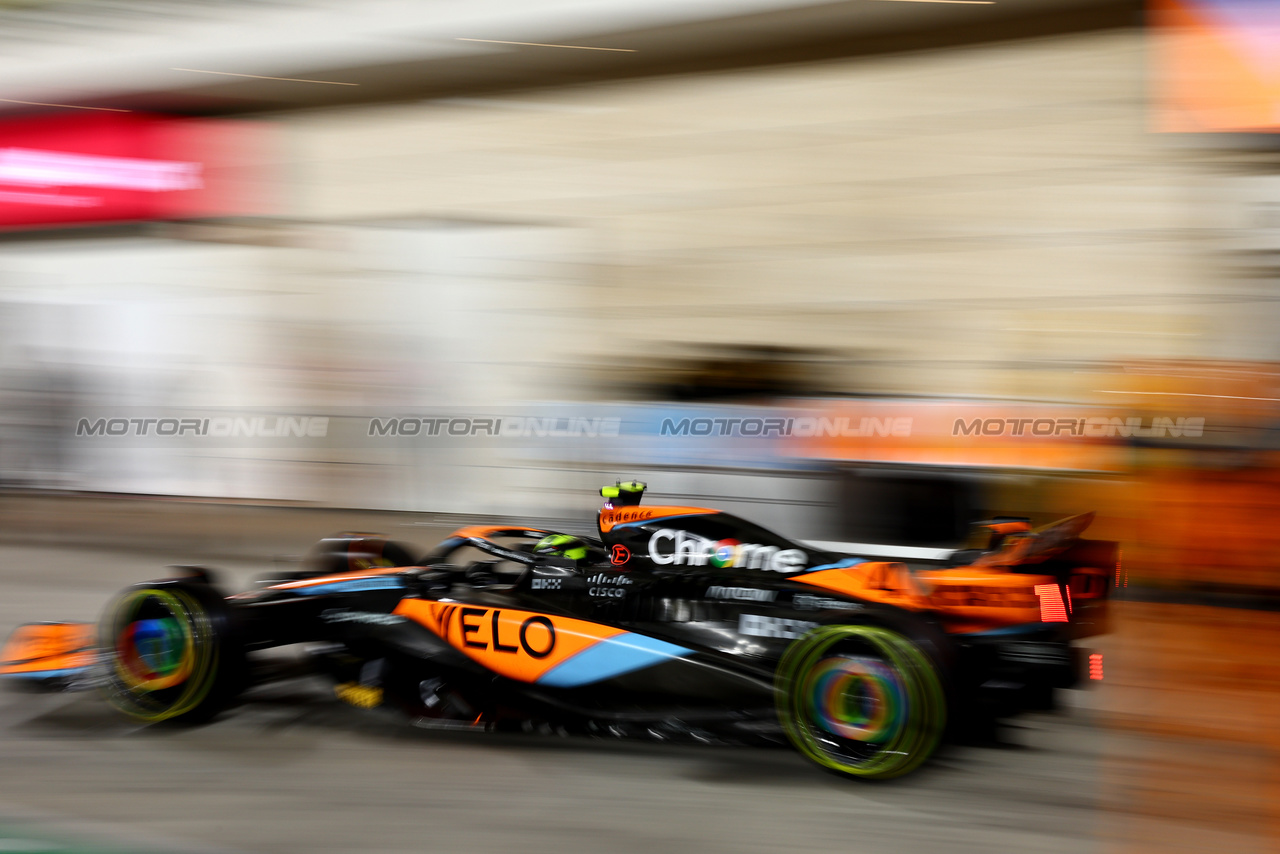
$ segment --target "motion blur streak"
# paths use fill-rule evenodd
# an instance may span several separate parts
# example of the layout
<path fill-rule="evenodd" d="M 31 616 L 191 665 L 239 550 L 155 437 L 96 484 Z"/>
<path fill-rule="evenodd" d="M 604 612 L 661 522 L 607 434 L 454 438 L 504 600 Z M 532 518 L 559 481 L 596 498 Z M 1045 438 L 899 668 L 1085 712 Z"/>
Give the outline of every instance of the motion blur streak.
<path fill-rule="evenodd" d="M 171 70 L 197 73 L 268 80 L 291 82 L 346 86 L 357 86 L 357 83 L 282 77 L 273 77 L 224 71 L 217 71 L 175 67 Z"/>
<path fill-rule="evenodd" d="M 179 560 L 229 564 L 233 580 L 286 571 L 309 542 L 338 530 L 384 531 L 428 545 L 454 526 L 528 520 L 589 535 L 596 487 L 622 478 L 648 481 L 656 504 L 718 507 L 801 539 L 911 563 L 909 582 L 957 549 L 990 550 L 992 538 L 1095 510 L 1090 536 L 1124 544 L 1089 573 L 1038 587 L 1026 610 L 1055 630 L 1087 613 L 1100 585 L 1115 598 L 1108 634 L 1076 642 L 1079 685 L 1037 698 L 1051 710 L 995 734 L 1032 750 L 953 746 L 917 777 L 872 790 L 814 783 L 791 754 L 712 748 L 694 759 L 643 748 L 391 736 L 343 716 L 323 691 L 299 714 L 268 694 L 201 730 L 162 737 L 124 731 L 82 703 L 0 701 L 0 846 L 107 816 L 127 851 L 164 832 L 168 848 L 407 850 L 421 848 L 563 850 L 867 850 L 1256 851 L 1280 849 L 1280 297 L 1280 4 L 1266 0 L 596 0 L 573 4 L 278 1 L 31 0 L 0 6 L 0 386 L 0 634 L 47 615 L 94 621 L 107 594 Z M 36 807 L 65 817 L 20 824 Z"/>
<path fill-rule="evenodd" d="M 103 107 L 82 105 L 60 104 L 42 102 L 0 98 L 0 103 L 16 104 L 27 106 L 50 107 L 62 109 L 73 109 L 90 110 L 110 112 L 131 112 L 130 110 L 121 108 Z"/>
<path fill-rule="evenodd" d="M 502 40 L 471 38 L 460 37 L 455 40 L 461 41 L 528 46 L 588 50 L 595 50 L 617 52 L 637 52 L 633 49 L 576 45 L 550 44 L 534 42 L 506 41 Z"/>

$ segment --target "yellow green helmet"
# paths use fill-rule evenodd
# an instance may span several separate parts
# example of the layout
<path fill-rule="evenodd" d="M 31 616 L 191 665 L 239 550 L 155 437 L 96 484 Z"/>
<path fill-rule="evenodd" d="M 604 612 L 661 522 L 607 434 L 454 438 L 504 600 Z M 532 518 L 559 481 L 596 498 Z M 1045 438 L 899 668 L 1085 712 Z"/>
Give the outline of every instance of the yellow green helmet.
<path fill-rule="evenodd" d="M 563 534 L 554 534 L 543 538 L 533 547 L 533 554 L 539 556 L 564 558 L 577 561 L 588 558 L 588 547 L 586 543 L 577 537 Z"/>

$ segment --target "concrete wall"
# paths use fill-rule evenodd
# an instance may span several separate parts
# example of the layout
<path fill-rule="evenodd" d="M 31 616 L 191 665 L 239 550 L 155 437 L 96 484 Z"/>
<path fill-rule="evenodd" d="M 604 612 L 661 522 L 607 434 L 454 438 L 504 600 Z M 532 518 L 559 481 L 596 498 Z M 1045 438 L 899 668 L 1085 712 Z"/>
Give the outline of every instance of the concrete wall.
<path fill-rule="evenodd" d="M 538 318 L 548 331 L 566 330 L 564 368 L 606 384 L 630 369 L 617 352 L 657 352 L 696 343 L 761 343 L 829 349 L 837 359 L 840 386 L 849 390 L 1074 397 L 1089 393 L 1089 381 L 1071 370 L 1082 360 L 1275 354 L 1261 324 L 1239 325 L 1240 316 L 1257 316 L 1251 284 L 1223 282 L 1213 195 L 1224 163 L 1147 131 L 1145 47 L 1137 30 L 1095 33 L 938 52 L 583 86 L 518 95 L 332 110 L 288 117 L 298 158 L 296 214 L 305 220 L 416 217 L 554 226 L 580 235 L 525 255 L 525 270 L 580 282 L 570 309 Z M 1246 344 L 1225 329 L 1259 329 Z"/>

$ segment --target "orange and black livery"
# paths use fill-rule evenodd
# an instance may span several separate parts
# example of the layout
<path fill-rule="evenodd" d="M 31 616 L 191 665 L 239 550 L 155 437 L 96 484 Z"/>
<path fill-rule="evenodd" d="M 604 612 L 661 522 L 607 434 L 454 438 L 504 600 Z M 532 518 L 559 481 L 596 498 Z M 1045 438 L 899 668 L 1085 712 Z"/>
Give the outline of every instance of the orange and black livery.
<path fill-rule="evenodd" d="M 278 672 L 253 665 L 261 649 L 300 644 L 311 667 L 332 679 L 335 697 L 360 708 L 393 707 L 421 726 L 494 730 L 550 726 L 560 732 L 734 741 L 785 740 L 817 765 L 849 777 L 886 778 L 909 772 L 929 757 L 952 722 L 1043 705 L 1055 690 L 1077 683 L 1085 638 L 1107 631 L 1107 600 L 1115 584 L 1119 555 L 1117 544 L 1082 537 L 1092 517 L 1085 513 L 1036 529 L 1024 519 L 980 523 L 975 547 L 924 567 L 873 559 L 794 541 L 726 512 L 694 505 L 643 505 L 644 483 L 605 486 L 594 537 L 516 525 L 474 525 L 455 531 L 427 553 L 374 534 L 345 534 L 322 540 L 302 567 L 231 594 L 219 590 L 209 570 L 187 568 L 179 576 L 135 585 L 112 602 L 100 624 L 58 623 L 23 626 L 0 651 L 0 678 L 56 689 L 95 687 L 122 712 L 143 722 L 204 720 L 230 707 L 245 688 Z"/>

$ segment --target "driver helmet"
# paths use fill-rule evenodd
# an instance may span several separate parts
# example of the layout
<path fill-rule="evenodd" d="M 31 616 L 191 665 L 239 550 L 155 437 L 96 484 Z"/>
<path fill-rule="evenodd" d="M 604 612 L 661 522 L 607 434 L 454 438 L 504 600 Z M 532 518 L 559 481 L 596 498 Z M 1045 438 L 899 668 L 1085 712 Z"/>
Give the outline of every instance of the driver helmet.
<path fill-rule="evenodd" d="M 534 547 L 532 553 L 537 556 L 563 558 L 578 561 L 588 558 L 589 549 L 587 543 L 577 537 L 563 534 L 554 534 L 543 538 Z"/>

